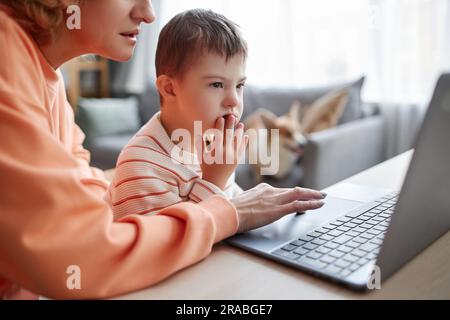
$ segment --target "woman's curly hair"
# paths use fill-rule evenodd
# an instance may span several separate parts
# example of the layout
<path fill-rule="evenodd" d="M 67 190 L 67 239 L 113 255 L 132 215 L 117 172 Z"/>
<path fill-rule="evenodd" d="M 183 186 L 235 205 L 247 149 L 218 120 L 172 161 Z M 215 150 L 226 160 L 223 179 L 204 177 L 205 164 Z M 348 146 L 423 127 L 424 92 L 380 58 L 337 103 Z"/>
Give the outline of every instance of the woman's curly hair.
<path fill-rule="evenodd" d="M 27 31 L 28 31 L 37 42 L 42 45 L 47 44 L 52 38 L 57 28 L 61 26 L 65 16 L 65 10 L 68 5 L 78 2 L 71 0 L 0 0 L 0 5 L 7 10 L 12 17 Z"/>

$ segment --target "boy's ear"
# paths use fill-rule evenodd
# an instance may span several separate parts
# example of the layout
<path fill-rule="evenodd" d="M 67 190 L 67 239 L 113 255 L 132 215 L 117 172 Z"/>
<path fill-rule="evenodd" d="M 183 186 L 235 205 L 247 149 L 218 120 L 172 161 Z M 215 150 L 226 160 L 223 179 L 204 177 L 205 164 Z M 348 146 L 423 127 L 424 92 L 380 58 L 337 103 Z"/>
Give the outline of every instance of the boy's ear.
<path fill-rule="evenodd" d="M 166 100 L 170 100 L 174 98 L 176 96 L 174 88 L 174 79 L 166 75 L 160 75 L 156 80 L 156 85 L 160 94 Z"/>

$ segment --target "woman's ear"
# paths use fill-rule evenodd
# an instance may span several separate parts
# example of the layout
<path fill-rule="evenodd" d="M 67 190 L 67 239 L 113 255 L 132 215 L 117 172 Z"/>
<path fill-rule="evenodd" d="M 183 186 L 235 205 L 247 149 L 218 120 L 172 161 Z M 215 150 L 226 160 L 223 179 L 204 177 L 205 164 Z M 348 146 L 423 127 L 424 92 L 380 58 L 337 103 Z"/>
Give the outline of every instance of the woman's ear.
<path fill-rule="evenodd" d="M 163 98 L 165 101 L 169 101 L 174 100 L 176 96 L 174 88 L 175 84 L 174 83 L 174 79 L 166 75 L 160 75 L 156 80 L 156 85 L 160 94 Z"/>

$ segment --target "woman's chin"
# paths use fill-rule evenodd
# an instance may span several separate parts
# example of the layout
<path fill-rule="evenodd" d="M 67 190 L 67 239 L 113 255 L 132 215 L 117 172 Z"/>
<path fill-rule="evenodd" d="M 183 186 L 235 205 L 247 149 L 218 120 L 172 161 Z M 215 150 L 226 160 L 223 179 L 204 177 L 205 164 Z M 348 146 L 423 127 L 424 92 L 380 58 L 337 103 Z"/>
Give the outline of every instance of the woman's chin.
<path fill-rule="evenodd" d="M 132 58 L 134 51 L 134 49 L 130 49 L 128 50 L 124 50 L 113 52 L 108 53 L 110 54 L 103 54 L 101 55 L 109 59 L 119 62 L 124 62 L 128 61 Z"/>

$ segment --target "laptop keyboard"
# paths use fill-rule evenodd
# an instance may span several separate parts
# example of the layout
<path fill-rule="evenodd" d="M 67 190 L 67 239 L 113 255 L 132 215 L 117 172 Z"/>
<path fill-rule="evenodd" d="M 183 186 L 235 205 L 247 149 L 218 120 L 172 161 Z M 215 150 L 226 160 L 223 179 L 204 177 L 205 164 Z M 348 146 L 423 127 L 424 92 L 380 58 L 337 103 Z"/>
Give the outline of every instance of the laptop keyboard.
<path fill-rule="evenodd" d="M 272 252 L 273 254 L 295 263 L 307 265 L 344 277 L 349 275 L 363 266 L 370 262 L 375 262 L 392 214 L 399 195 L 394 193 L 378 199 L 369 205 L 358 208 L 328 223 Z"/>

